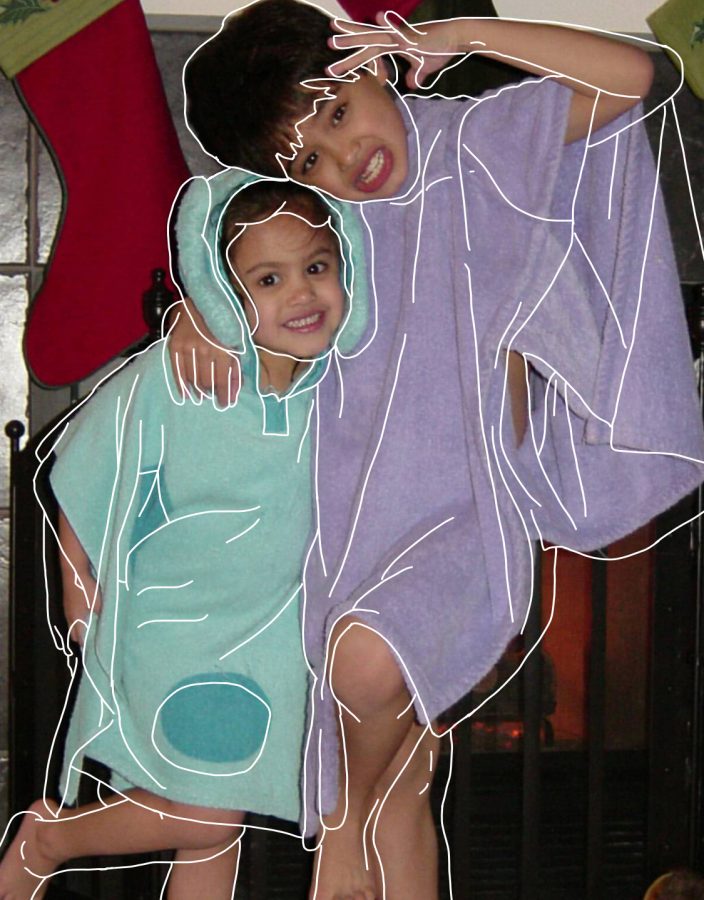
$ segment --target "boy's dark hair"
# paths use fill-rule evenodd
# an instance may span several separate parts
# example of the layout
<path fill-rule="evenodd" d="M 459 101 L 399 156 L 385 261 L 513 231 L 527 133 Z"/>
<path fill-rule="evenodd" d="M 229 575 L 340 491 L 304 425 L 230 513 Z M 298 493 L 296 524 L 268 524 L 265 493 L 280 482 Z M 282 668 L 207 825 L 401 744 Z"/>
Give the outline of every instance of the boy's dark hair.
<path fill-rule="evenodd" d="M 325 202 L 313 191 L 289 181 L 258 181 L 243 188 L 230 200 L 223 216 L 222 224 L 221 253 L 227 264 L 227 250 L 232 240 L 237 234 L 240 226 L 264 221 L 278 211 L 296 214 L 304 218 L 312 225 L 324 225 L 330 218 L 330 211 Z"/>
<path fill-rule="evenodd" d="M 314 7 L 292 0 L 262 0 L 233 15 L 217 35 L 199 48 L 188 61 L 184 74 L 188 123 L 206 150 L 225 164 L 267 175 L 282 174 L 275 154 L 287 148 L 292 136 L 291 125 L 312 109 L 313 95 L 299 85 L 303 80 L 324 77 L 327 66 L 344 57 L 346 52 L 330 49 L 326 43 L 331 35 L 330 19 Z"/>

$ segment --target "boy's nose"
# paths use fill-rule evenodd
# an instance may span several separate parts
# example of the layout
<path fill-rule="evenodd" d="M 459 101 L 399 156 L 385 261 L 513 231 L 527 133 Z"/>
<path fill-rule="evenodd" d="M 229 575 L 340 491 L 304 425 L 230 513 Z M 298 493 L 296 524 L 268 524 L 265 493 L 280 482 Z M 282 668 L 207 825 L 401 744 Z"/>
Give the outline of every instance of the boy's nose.
<path fill-rule="evenodd" d="M 359 150 L 359 146 L 357 140 L 344 140 L 337 144 L 336 151 L 336 155 L 338 163 L 342 168 L 347 168 L 353 165 L 357 159 Z"/>

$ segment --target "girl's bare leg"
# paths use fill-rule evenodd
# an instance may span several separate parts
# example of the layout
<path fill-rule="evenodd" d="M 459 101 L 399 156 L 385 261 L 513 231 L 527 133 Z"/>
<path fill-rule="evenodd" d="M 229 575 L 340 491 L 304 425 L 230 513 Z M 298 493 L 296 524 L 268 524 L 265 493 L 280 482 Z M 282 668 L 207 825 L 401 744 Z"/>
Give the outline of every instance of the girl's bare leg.
<path fill-rule="evenodd" d="M 236 841 L 241 832 L 242 814 L 175 803 L 136 788 L 120 796 L 74 809 L 59 809 L 56 803 L 36 801 L 24 815 L 24 820 L 0 867 L 0 900 L 40 900 L 49 885 L 45 880 L 61 865 L 71 859 L 90 856 L 139 853 L 178 848 L 202 851 Z"/>
<path fill-rule="evenodd" d="M 58 806 L 51 801 L 46 805 L 41 801 L 37 801 L 24 813 L 20 827 L 14 840 L 7 850 L 0 865 L 0 900 L 38 900 L 44 896 L 49 885 L 43 876 L 50 875 L 58 864 L 52 859 L 44 856 L 37 837 L 40 827 L 40 819 L 46 818 L 53 822 L 53 813 Z"/>
<path fill-rule="evenodd" d="M 413 724 L 413 712 L 409 696 L 396 658 L 387 643 L 371 629 L 359 622 L 348 619 L 339 622 L 333 632 L 330 677 L 334 692 L 341 706 L 340 717 L 346 755 L 342 754 L 339 803 L 335 813 L 325 821 L 325 834 L 317 857 L 310 897 L 316 900 L 372 900 L 381 894 L 374 875 L 373 855 L 368 857 L 369 867 L 365 865 L 363 837 L 368 818 L 367 838 L 373 823 L 373 815 L 381 799 L 377 786 L 404 743 Z M 349 801 L 345 804 L 345 782 Z"/>
<path fill-rule="evenodd" d="M 229 841 L 206 850 L 177 850 L 168 880 L 168 890 L 165 896 L 170 900 L 192 900 L 197 897 L 206 897 L 210 900 L 234 900 L 242 835 L 233 842 Z"/>

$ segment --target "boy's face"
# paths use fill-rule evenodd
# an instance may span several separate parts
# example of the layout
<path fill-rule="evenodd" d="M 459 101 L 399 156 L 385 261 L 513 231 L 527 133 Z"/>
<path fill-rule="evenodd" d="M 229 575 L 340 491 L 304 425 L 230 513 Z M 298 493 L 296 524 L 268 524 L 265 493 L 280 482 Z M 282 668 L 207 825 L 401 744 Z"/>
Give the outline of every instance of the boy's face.
<path fill-rule="evenodd" d="M 267 221 L 247 226 L 244 231 L 233 243 L 229 255 L 238 279 L 246 289 L 245 314 L 271 383 L 278 390 L 284 390 L 290 383 L 296 361 L 317 357 L 327 350 L 342 320 L 344 309 L 344 295 L 340 280 L 338 243 L 329 226 L 315 227 L 294 214 L 281 212 Z"/>
<path fill-rule="evenodd" d="M 402 116 L 385 87 L 386 76 L 382 66 L 378 75 L 363 73 L 357 82 L 340 82 L 334 98 L 316 103 L 315 113 L 297 125 L 303 146 L 289 166 L 290 177 L 303 184 L 315 186 L 340 199 L 358 201 L 387 198 L 397 195 L 408 174 L 407 134 Z"/>

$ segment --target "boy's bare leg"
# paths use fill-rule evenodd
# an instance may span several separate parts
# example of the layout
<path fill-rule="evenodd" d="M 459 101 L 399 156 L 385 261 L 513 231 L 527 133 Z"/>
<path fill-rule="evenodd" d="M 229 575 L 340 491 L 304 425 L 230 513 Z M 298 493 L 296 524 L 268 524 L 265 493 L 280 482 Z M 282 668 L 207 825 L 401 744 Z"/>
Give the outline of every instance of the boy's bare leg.
<path fill-rule="evenodd" d="M 63 809 L 55 816 L 59 806 L 51 801 L 36 801 L 27 812 L 19 831 L 0 865 L 0 900 L 39 900 L 46 892 L 49 876 L 61 865 L 71 859 L 89 856 L 138 853 L 177 848 L 206 851 L 210 848 L 237 840 L 241 831 L 242 813 L 190 806 L 172 802 L 136 788 L 122 796 L 112 797 L 104 803 L 99 802 L 74 809 Z"/>
<path fill-rule="evenodd" d="M 397 755 L 377 785 L 376 792 L 382 799 L 375 820 L 372 833 L 379 896 L 391 898 L 402 897 L 407 900 L 436 900 L 438 893 L 438 843 L 430 802 L 431 787 L 437 767 L 441 740 L 426 727 L 414 723 Z"/>
<path fill-rule="evenodd" d="M 234 900 L 239 861 L 239 857 L 242 835 L 234 844 L 229 840 L 206 851 L 201 849 L 179 850 L 175 853 L 174 863 L 168 878 L 168 890 L 165 896 L 170 900 L 192 900 L 197 897 L 206 897 L 210 900 Z"/>
<path fill-rule="evenodd" d="M 341 705 L 341 720 L 347 759 L 342 758 L 339 800 L 335 813 L 325 821 L 325 834 L 317 856 L 310 896 L 316 900 L 372 900 L 381 895 L 373 871 L 373 854 L 368 857 L 369 869 L 365 865 L 363 837 L 367 820 L 382 798 L 377 796 L 377 785 L 404 743 L 413 723 L 413 712 L 409 696 L 395 656 L 386 642 L 367 625 L 349 619 L 339 622 L 332 633 L 330 678 L 335 695 Z M 345 805 L 345 781 L 348 785 L 348 803 Z M 373 827 L 373 815 L 368 830 Z"/>

